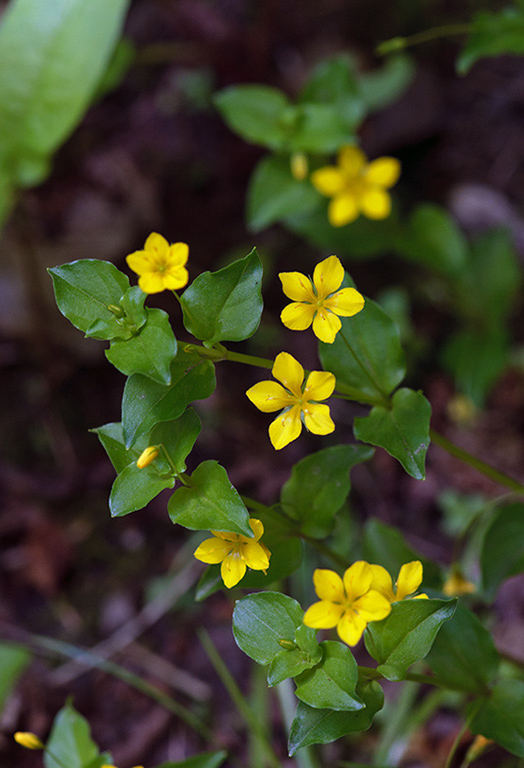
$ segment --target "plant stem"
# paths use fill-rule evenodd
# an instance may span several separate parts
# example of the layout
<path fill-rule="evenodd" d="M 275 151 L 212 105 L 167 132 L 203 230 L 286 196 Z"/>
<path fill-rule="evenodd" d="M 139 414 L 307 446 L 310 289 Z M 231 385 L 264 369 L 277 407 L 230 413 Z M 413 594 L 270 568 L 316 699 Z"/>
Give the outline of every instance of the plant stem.
<path fill-rule="evenodd" d="M 382 42 L 376 47 L 375 52 L 379 55 L 384 55 L 405 49 L 407 47 L 425 43 L 440 38 L 470 33 L 472 26 L 470 23 L 455 23 L 432 28 L 406 37 L 396 37 Z"/>
<path fill-rule="evenodd" d="M 391 702 L 388 709 L 390 716 L 385 719 L 385 722 L 377 748 L 374 755 L 374 763 L 377 765 L 389 763 L 389 755 L 395 743 L 404 736 L 407 716 L 411 710 L 419 689 L 419 685 L 411 681 L 402 683 L 399 697 L 393 702 Z"/>
<path fill-rule="evenodd" d="M 445 450 L 451 455 L 457 458 L 496 482 L 520 494 L 524 494 L 524 485 L 510 476 L 487 463 L 463 449 L 435 430 L 431 428 L 430 433 L 430 438 L 434 443 Z"/>
<path fill-rule="evenodd" d="M 451 768 L 456 752 L 464 735 L 473 719 L 482 705 L 482 699 L 479 698 L 475 705 L 472 709 L 460 730 L 459 731 L 452 745 L 443 768 Z"/>
<path fill-rule="evenodd" d="M 260 747 L 265 753 L 270 764 L 275 768 L 281 768 L 281 764 L 270 743 L 263 727 L 252 711 L 222 658 L 213 643 L 208 633 L 203 629 L 198 632 L 200 641 L 208 657 L 235 705 L 248 726 L 258 737 Z"/>

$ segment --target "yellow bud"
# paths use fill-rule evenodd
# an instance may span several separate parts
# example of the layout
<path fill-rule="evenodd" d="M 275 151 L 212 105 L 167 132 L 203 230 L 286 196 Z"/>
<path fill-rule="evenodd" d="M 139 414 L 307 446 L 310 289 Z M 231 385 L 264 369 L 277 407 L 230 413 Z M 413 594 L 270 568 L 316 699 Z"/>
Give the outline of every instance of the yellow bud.
<path fill-rule="evenodd" d="M 291 172 L 293 176 L 296 180 L 301 181 L 305 179 L 308 173 L 308 160 L 306 155 L 302 152 L 296 152 L 292 154 L 290 162 L 291 168 Z"/>
<path fill-rule="evenodd" d="M 141 469 L 146 467 L 149 465 L 158 457 L 159 453 L 157 446 L 148 446 L 142 453 L 138 459 L 136 463 L 137 467 Z"/>
<path fill-rule="evenodd" d="M 474 423 L 477 415 L 477 410 L 474 404 L 469 398 L 464 395 L 458 393 L 452 396 L 447 405 L 447 412 L 450 419 L 460 426 L 468 427 Z"/>
<path fill-rule="evenodd" d="M 297 648 L 298 647 L 296 643 L 290 640 L 286 639 L 279 639 L 278 642 L 284 649 L 289 650 L 293 650 Z"/>
<path fill-rule="evenodd" d="M 466 757 L 468 764 L 475 760 L 485 751 L 487 747 L 494 743 L 493 740 L 487 738 L 480 734 L 477 735 L 468 749 Z"/>
<path fill-rule="evenodd" d="M 14 738 L 17 743 L 26 748 L 34 750 L 44 749 L 44 744 L 36 734 L 29 732 L 17 732 L 14 734 Z"/>
<path fill-rule="evenodd" d="M 446 580 L 443 586 L 443 593 L 448 596 L 452 597 L 476 592 L 476 585 L 466 579 L 462 573 L 458 570 L 454 569 Z"/>

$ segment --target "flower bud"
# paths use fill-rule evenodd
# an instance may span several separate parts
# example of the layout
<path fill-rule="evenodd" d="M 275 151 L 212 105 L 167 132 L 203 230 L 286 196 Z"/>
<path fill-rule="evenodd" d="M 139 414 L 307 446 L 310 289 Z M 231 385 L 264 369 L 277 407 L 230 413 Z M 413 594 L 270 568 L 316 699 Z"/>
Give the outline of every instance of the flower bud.
<path fill-rule="evenodd" d="M 292 176 L 298 181 L 303 181 L 307 177 L 308 171 L 308 160 L 306 155 L 302 152 L 296 152 L 291 155 L 290 163 Z"/>
<path fill-rule="evenodd" d="M 37 735 L 31 732 L 17 732 L 14 734 L 14 738 L 17 743 L 26 748 L 34 750 L 44 749 L 44 744 Z"/>
<path fill-rule="evenodd" d="M 157 446 L 149 446 L 142 452 L 136 463 L 137 467 L 140 469 L 144 468 L 150 465 L 159 455 L 159 451 Z"/>

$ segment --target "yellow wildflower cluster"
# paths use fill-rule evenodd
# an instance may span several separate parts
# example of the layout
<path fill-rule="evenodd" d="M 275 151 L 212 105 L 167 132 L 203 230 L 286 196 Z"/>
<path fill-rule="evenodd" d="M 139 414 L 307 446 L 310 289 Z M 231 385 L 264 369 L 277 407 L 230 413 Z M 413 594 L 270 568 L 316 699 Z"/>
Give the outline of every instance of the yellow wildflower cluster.
<path fill-rule="evenodd" d="M 249 523 L 255 538 L 249 538 L 240 534 L 230 532 L 212 531 L 213 537 L 202 542 L 194 553 L 195 558 L 207 564 L 216 564 L 221 563 L 221 576 L 226 587 L 230 588 L 236 585 L 245 575 L 247 568 L 265 571 L 269 566 L 269 561 L 271 554 L 267 547 L 260 540 L 264 531 L 263 523 L 255 518 L 250 518 Z"/>
<path fill-rule="evenodd" d="M 357 644 L 369 622 L 382 620 L 389 615 L 392 603 L 409 597 L 426 598 L 426 595 L 413 595 L 421 584 L 423 573 L 422 565 L 418 560 L 402 566 L 394 589 L 391 577 L 384 567 L 361 561 L 357 561 L 347 569 L 342 578 L 333 571 L 325 569 L 315 569 L 313 577 L 316 593 L 320 600 L 308 608 L 303 619 L 305 625 L 317 629 L 330 629 L 336 627 L 339 637 L 351 647 Z"/>

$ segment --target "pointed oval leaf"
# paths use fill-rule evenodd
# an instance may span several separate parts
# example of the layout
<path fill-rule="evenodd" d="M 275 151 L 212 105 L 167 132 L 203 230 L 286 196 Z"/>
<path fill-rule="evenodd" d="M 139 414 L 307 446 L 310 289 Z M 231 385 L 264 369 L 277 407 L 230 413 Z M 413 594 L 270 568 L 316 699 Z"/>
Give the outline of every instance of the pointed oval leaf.
<path fill-rule="evenodd" d="M 384 705 L 384 695 L 381 687 L 377 681 L 358 683 L 355 694 L 365 703 L 365 708 L 355 711 L 336 711 L 328 709 L 315 709 L 300 701 L 298 703 L 296 714 L 290 729 L 288 747 L 290 756 L 294 755 L 298 749 L 309 745 L 330 743 L 352 732 L 364 731 L 371 726 L 374 716 Z"/>
<path fill-rule="evenodd" d="M 169 384 L 171 379 L 171 364 L 177 352 L 177 343 L 167 313 L 159 309 L 147 309 L 147 321 L 137 334 L 126 340 L 117 339 L 112 341 L 109 349 L 105 351 L 107 359 L 121 372 L 128 376 L 139 373 L 161 384 Z"/>
<path fill-rule="evenodd" d="M 483 589 L 488 599 L 493 600 L 502 582 L 513 575 L 524 572 L 524 504 L 516 502 L 502 507 L 496 514 L 484 535 L 480 557 Z"/>
<path fill-rule="evenodd" d="M 379 662 L 378 670 L 386 679 L 394 681 L 403 680 L 408 669 L 414 662 L 423 658 L 427 655 L 442 624 L 453 616 L 457 600 L 408 599 L 393 604 L 391 612 L 387 618 L 381 621 L 369 623 L 364 634 L 366 648 L 372 657 Z"/>
<path fill-rule="evenodd" d="M 46 744 L 47 748 L 44 753 L 44 762 L 45 768 L 63 768 L 64 764 L 71 768 L 86 768 L 98 758 L 99 751 L 90 734 L 90 727 L 87 721 L 68 703 L 58 713 L 54 720 L 51 732 Z"/>
<path fill-rule="evenodd" d="M 338 711 L 354 711 L 363 709 L 365 705 L 355 694 L 355 690 L 358 678 L 358 669 L 356 661 L 348 647 L 337 641 L 325 641 L 321 643 L 323 654 L 322 660 L 313 668 L 303 672 L 296 680 L 297 688 L 295 693 L 298 699 L 312 707 L 319 709 L 330 709 Z"/>
<path fill-rule="evenodd" d="M 215 461 L 209 460 L 201 463 L 191 475 L 191 486 L 184 486 L 175 491 L 168 503 L 168 512 L 173 523 L 177 523 L 191 530 L 214 530 L 237 533 L 252 538 L 253 533 L 249 525 L 249 515 L 246 507 L 237 491 L 232 485 L 224 468 Z"/>
<path fill-rule="evenodd" d="M 181 298 L 185 328 L 208 346 L 220 341 L 240 341 L 251 337 L 258 327 L 263 307 L 261 292 L 262 267 L 255 248 L 247 256 L 214 273 L 206 272 L 200 274 L 186 290 Z"/>
<path fill-rule="evenodd" d="M 287 137 L 286 127 L 282 119 L 290 105 L 288 98 L 282 91 L 265 85 L 238 85 L 221 90 L 213 99 L 215 105 L 230 128 L 241 136 L 247 141 L 274 149 L 279 149 L 284 145 Z"/>
<path fill-rule="evenodd" d="M 480 734 L 496 742 L 511 753 L 524 759 L 524 681 L 517 679 L 504 679 L 496 683 L 489 697 L 484 700 L 480 708 L 469 722 L 469 727 L 473 734 Z M 473 700 L 468 709 L 468 714 L 474 711 L 477 702 Z"/>
<path fill-rule="evenodd" d="M 383 448 L 400 462 L 406 471 L 416 479 L 425 479 L 425 457 L 430 443 L 429 430 L 431 406 L 422 393 L 403 387 L 393 394 L 391 410 L 381 406 L 374 406 L 367 417 L 357 417 L 354 421 L 354 434 L 357 439 Z"/>
<path fill-rule="evenodd" d="M 303 623 L 304 612 L 298 602 L 282 593 L 272 592 L 261 592 L 244 597 L 236 603 L 233 613 L 233 633 L 237 644 L 243 652 L 259 664 L 268 664 L 284 650 L 279 640 L 294 641 L 296 629 Z"/>
<path fill-rule="evenodd" d="M 57 305 L 61 313 L 77 328 L 86 333 L 93 324 L 100 323 L 100 329 L 96 338 L 109 340 L 118 337 L 122 329 L 118 319 L 108 308 L 109 304 L 118 306 L 122 297 L 130 287 L 128 278 L 110 262 L 93 259 L 83 259 L 49 269 L 53 281 Z"/>
<path fill-rule="evenodd" d="M 160 475 L 157 460 L 148 466 L 139 470 L 135 460 L 122 470 L 113 483 L 109 501 L 109 505 L 112 517 L 120 517 L 143 508 L 163 490 L 174 486 L 175 478 L 171 475 Z"/>

